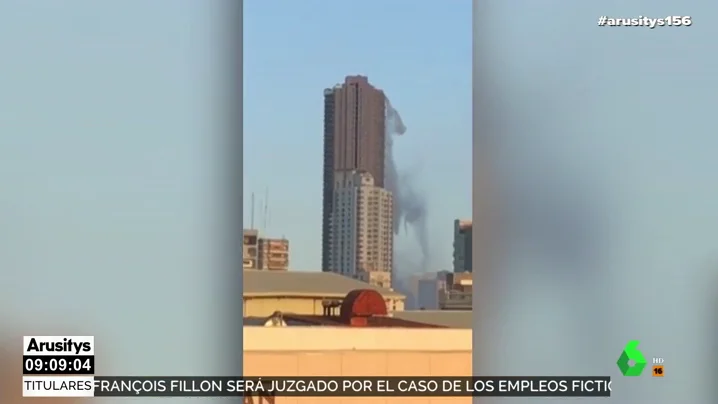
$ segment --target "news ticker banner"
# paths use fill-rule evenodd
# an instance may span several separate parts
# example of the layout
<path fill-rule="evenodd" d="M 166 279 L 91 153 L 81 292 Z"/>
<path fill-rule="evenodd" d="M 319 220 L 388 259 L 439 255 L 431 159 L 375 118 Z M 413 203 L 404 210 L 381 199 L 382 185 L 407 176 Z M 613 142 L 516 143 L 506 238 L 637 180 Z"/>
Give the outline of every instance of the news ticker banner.
<path fill-rule="evenodd" d="M 122 377 L 95 376 L 94 336 L 24 336 L 23 341 L 23 397 L 212 397 L 255 396 L 292 396 L 379 397 L 386 396 L 422 397 L 483 396 L 525 397 L 609 397 L 611 390 L 610 377 L 340 377 L 282 377 L 260 378 L 225 377 Z"/>
<path fill-rule="evenodd" d="M 294 397 L 465 397 L 473 396 L 514 397 L 611 397 L 611 377 L 271 377 L 267 378 L 219 377 L 138 377 L 120 376 L 116 377 L 84 376 L 23 376 L 23 397 L 233 397 L 237 396 Z"/>

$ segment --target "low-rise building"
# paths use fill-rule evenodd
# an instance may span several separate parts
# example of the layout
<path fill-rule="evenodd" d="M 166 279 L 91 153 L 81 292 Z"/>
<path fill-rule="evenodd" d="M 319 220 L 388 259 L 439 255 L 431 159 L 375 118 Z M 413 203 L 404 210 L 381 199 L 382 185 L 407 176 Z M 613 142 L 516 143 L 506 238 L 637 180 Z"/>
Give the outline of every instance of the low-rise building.
<path fill-rule="evenodd" d="M 348 376 L 384 377 L 418 375 L 425 376 L 472 376 L 472 330 L 433 325 L 389 316 L 383 306 L 383 297 L 360 291 L 353 291 L 345 298 L 339 312 L 313 316 L 302 316 L 280 313 L 264 318 L 246 318 L 243 335 L 243 375 L 248 377 L 297 376 L 315 376 L 335 377 Z M 421 403 L 471 403 L 472 397 L 421 397 Z M 362 397 L 358 401 L 372 403 L 416 402 L 416 398 L 396 397 Z M 275 404 L 307 402 L 316 402 L 317 398 L 291 397 L 275 397 Z M 330 399 L 332 403 L 354 403 L 359 399 L 337 397 Z"/>
<path fill-rule="evenodd" d="M 381 288 L 391 289 L 392 285 L 391 280 L 392 276 L 391 272 L 379 271 L 360 271 L 354 277 L 359 280 Z"/>
<path fill-rule="evenodd" d="M 279 239 L 268 238 L 260 237 L 258 243 L 258 269 L 269 270 L 275 270 L 286 271 L 289 267 L 289 241 L 283 238 Z"/>
<path fill-rule="evenodd" d="M 338 306 L 350 291 L 358 289 L 372 289 L 382 295 L 389 312 L 404 311 L 405 296 L 392 290 L 369 284 L 353 278 L 329 272 L 285 271 L 270 271 L 248 270 L 243 273 L 243 297 L 244 317 L 268 316 L 277 311 L 303 315 L 322 315 L 327 304 Z"/>
<path fill-rule="evenodd" d="M 450 273 L 446 271 L 441 271 L 437 272 L 433 272 L 415 273 L 403 278 L 404 281 L 397 284 L 407 290 L 400 290 L 408 294 L 407 300 L 406 309 L 417 310 L 421 309 L 430 310 L 434 310 L 438 309 L 438 298 L 440 291 L 444 290 L 445 278 L 445 274 Z"/>
<path fill-rule="evenodd" d="M 254 229 L 243 229 L 243 269 L 258 269 L 258 254 L 259 240 L 258 231 Z"/>
<path fill-rule="evenodd" d="M 417 307 L 421 310 L 438 310 L 439 306 L 439 295 L 443 289 L 442 283 L 439 279 L 435 278 L 419 279 L 417 285 Z"/>
<path fill-rule="evenodd" d="M 444 290 L 439 293 L 439 308 L 442 310 L 472 310 L 473 300 L 473 281 L 471 272 L 463 272 L 461 273 L 448 273 L 446 276 L 446 285 Z"/>

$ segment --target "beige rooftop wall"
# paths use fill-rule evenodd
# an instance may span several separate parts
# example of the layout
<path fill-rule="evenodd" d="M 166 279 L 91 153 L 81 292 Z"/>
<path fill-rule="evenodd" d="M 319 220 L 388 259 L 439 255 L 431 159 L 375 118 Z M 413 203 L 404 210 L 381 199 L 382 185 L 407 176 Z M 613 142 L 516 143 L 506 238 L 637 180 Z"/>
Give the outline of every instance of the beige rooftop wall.
<path fill-rule="evenodd" d="M 471 330 L 465 329 L 361 328 L 336 327 L 244 327 L 244 376 L 471 376 Z M 308 397 L 277 397 L 274 404 L 329 403 L 379 403 L 383 404 L 398 403 L 414 404 L 471 403 L 471 398 L 375 397 L 360 397 L 351 398 L 335 397 L 312 398 Z"/>

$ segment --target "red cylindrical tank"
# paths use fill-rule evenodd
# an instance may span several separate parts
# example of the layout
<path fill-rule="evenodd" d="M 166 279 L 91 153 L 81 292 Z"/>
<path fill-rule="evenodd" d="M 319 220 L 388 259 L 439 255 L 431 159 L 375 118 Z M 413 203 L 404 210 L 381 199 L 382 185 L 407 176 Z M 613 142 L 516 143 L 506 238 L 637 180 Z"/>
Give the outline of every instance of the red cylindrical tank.
<path fill-rule="evenodd" d="M 374 290 L 370 289 L 357 289 L 348 293 L 342 303 L 340 313 L 342 321 L 353 326 L 365 326 L 369 317 L 376 316 L 387 316 L 387 310 L 386 304 L 381 294 Z"/>

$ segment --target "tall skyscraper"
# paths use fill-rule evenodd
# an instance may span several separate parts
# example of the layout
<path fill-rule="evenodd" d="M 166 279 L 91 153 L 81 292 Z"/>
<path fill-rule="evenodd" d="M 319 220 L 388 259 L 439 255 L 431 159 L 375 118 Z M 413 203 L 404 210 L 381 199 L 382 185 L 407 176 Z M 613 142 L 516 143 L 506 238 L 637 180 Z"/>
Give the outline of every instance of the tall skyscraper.
<path fill-rule="evenodd" d="M 370 173 L 357 170 L 346 170 L 335 172 L 334 201 L 334 210 L 331 219 L 332 224 L 330 246 L 330 266 L 334 271 L 344 275 L 358 278 L 378 286 L 390 287 L 393 258 L 393 206 L 391 193 L 383 188 L 376 186 Z"/>
<path fill-rule="evenodd" d="M 366 76 L 347 76 L 344 83 L 324 91 L 324 140 L 322 238 L 322 271 L 340 271 L 340 268 L 333 268 L 331 258 L 332 225 L 331 220 L 334 209 L 335 185 L 335 173 L 350 170 L 357 170 L 371 174 L 375 187 L 383 188 L 385 177 L 385 96 L 382 91 L 372 86 Z"/>
<path fill-rule="evenodd" d="M 472 272 L 472 238 L 473 226 L 471 220 L 461 220 L 457 219 L 454 223 L 454 245 L 453 260 L 454 272 Z"/>

